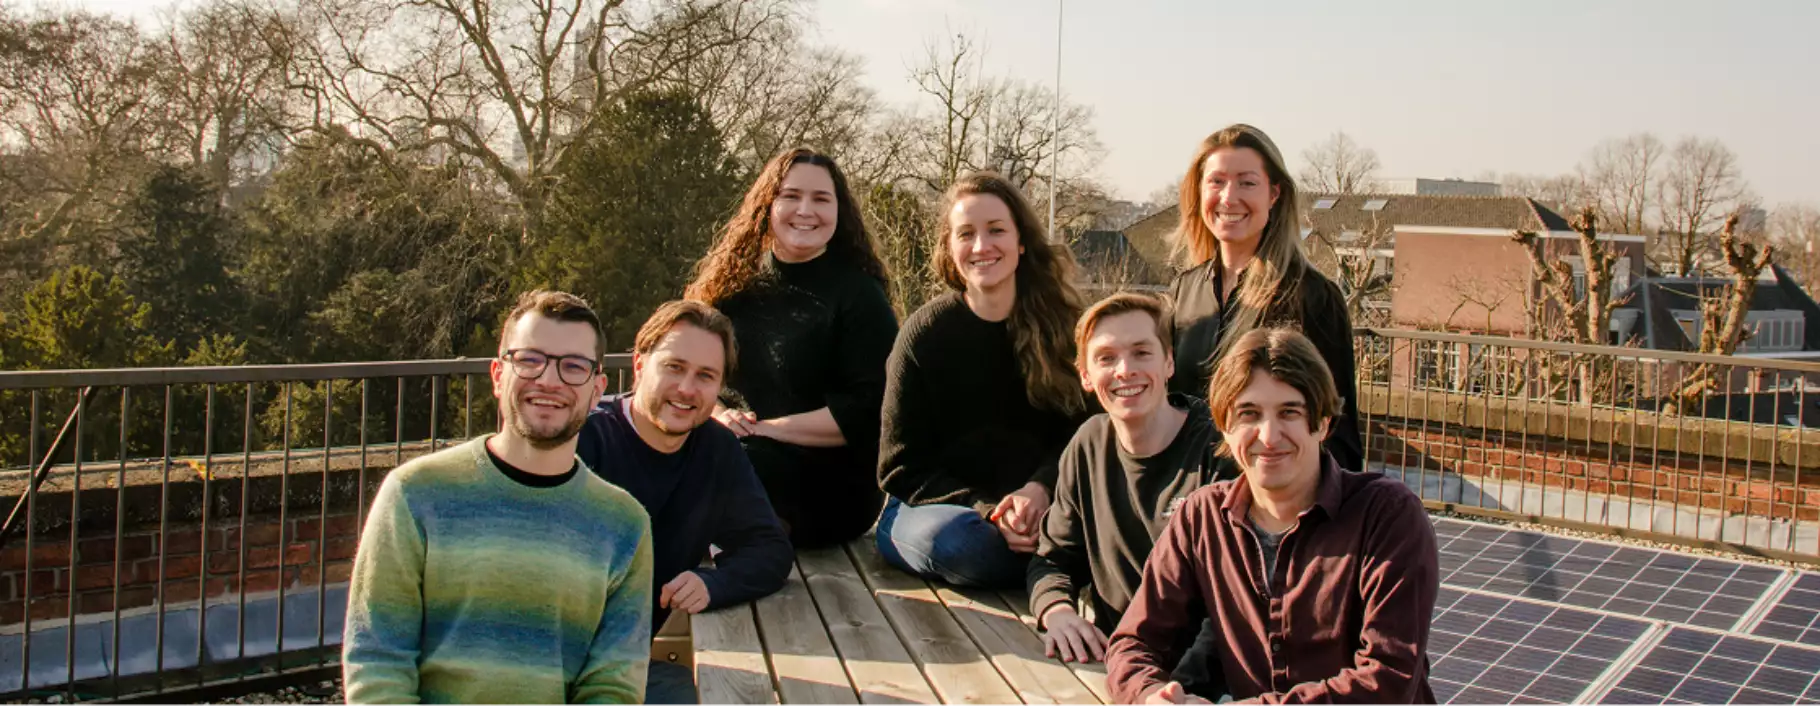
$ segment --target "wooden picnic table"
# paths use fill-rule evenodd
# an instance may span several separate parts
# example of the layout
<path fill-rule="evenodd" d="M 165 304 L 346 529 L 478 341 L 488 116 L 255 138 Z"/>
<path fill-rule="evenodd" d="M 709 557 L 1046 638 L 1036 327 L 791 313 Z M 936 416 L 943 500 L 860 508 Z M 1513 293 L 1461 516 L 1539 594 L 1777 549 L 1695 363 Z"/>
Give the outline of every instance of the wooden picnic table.
<path fill-rule="evenodd" d="M 869 534 L 842 547 L 799 552 L 790 580 L 781 591 L 757 602 L 693 616 L 689 624 L 693 660 L 702 703 L 766 704 L 817 703 L 1110 703 L 1103 664 L 1068 664 L 1046 656 L 1023 589 L 998 591 L 961 588 L 917 578 L 884 564 Z"/>

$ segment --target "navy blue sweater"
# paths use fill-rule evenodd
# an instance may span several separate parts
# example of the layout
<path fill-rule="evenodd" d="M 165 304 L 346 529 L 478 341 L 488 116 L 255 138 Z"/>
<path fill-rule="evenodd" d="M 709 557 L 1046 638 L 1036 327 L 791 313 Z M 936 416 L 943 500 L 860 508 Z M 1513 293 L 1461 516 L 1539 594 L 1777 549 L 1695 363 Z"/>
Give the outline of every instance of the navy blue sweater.
<path fill-rule="evenodd" d="M 661 587 L 683 572 L 699 567 L 711 543 L 720 549 L 713 568 L 699 569 L 711 597 L 709 609 L 755 600 L 782 588 L 794 563 L 794 552 L 738 439 L 726 428 L 710 421 L 691 432 L 680 450 L 667 455 L 651 448 L 638 436 L 622 402 L 627 396 L 604 397 L 581 431 L 577 453 L 590 470 L 636 497 L 650 516 L 654 550 L 654 601 L 661 596 Z M 654 605 L 653 629 L 661 627 L 669 612 Z"/>

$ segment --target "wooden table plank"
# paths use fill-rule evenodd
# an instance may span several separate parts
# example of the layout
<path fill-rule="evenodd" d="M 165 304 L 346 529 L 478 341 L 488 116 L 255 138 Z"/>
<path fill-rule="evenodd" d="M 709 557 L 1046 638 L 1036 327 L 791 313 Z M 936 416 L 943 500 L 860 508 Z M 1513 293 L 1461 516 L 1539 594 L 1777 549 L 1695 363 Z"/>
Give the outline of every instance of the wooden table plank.
<path fill-rule="evenodd" d="M 733 606 L 697 615 L 691 620 L 697 686 L 703 703 L 760 704 L 779 704 L 751 604 Z"/>
<path fill-rule="evenodd" d="M 680 611 L 672 611 L 665 622 L 653 636 L 651 659 L 655 661 L 677 663 L 694 671 L 694 650 L 692 642 L 691 617 L 688 613 Z"/>
<path fill-rule="evenodd" d="M 1028 703 L 1090 703 L 1099 700 L 1060 660 L 1047 657 L 1041 638 L 1028 629 L 995 591 L 940 585 L 936 592 L 960 623 L 991 658 L 1000 672 Z"/>
<path fill-rule="evenodd" d="M 1103 662 L 1080 663 L 1066 663 L 1080 681 L 1086 686 L 1101 703 L 1108 704 L 1115 703 L 1109 691 L 1105 666 Z M 1023 624 L 1041 640 L 1041 634 L 1035 618 L 1029 613 L 1028 593 L 1022 590 L 1007 590 L 999 592 L 1000 598 L 1016 613 Z"/>
<path fill-rule="evenodd" d="M 1019 695 L 1003 678 L 925 582 L 886 564 L 877 552 L 872 535 L 868 534 L 847 544 L 848 553 L 897 635 L 920 665 L 929 682 L 944 703 L 1020 703 Z"/>
<path fill-rule="evenodd" d="M 757 602 L 755 607 L 770 663 L 783 703 L 854 703 L 858 699 L 799 569 L 793 568 L 789 579 L 780 591 Z"/>
<path fill-rule="evenodd" d="M 894 631 L 848 555 L 839 547 L 798 552 L 798 562 L 810 592 L 823 613 L 830 635 L 862 703 L 941 703 Z"/>

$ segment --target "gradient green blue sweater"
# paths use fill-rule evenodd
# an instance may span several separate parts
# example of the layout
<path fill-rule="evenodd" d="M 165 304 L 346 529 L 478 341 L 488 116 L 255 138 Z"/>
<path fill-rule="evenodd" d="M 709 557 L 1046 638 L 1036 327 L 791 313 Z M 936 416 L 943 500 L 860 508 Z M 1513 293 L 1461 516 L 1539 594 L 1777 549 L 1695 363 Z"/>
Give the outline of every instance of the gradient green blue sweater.
<path fill-rule="evenodd" d="M 343 649 L 345 692 L 350 703 L 475 703 L 642 702 L 651 638 L 652 545 L 647 515 L 635 498 L 584 468 L 561 486 L 536 489 L 511 480 L 489 460 L 483 438 L 408 462 L 389 474 L 376 494 L 360 541 L 351 584 Z"/>

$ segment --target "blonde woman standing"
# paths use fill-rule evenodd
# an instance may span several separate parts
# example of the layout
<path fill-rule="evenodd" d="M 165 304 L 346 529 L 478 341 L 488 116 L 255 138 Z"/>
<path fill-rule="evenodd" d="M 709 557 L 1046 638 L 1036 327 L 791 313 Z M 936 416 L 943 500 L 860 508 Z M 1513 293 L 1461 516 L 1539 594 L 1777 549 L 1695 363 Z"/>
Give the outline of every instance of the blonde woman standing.
<path fill-rule="evenodd" d="M 1192 267 L 1175 278 L 1170 291 L 1176 306 L 1173 323 L 1176 351 L 1176 367 L 1170 390 L 1206 397 L 1213 368 L 1225 350 L 1247 332 L 1270 324 L 1298 329 L 1312 341 L 1333 373 L 1343 404 L 1324 445 L 1346 471 L 1364 471 L 1357 411 L 1354 349 L 1350 321 L 1339 286 L 1312 267 L 1301 250 L 1299 192 L 1275 144 L 1264 132 L 1250 125 L 1233 124 L 1203 139 L 1181 183 L 1177 248 L 1183 248 Z"/>

